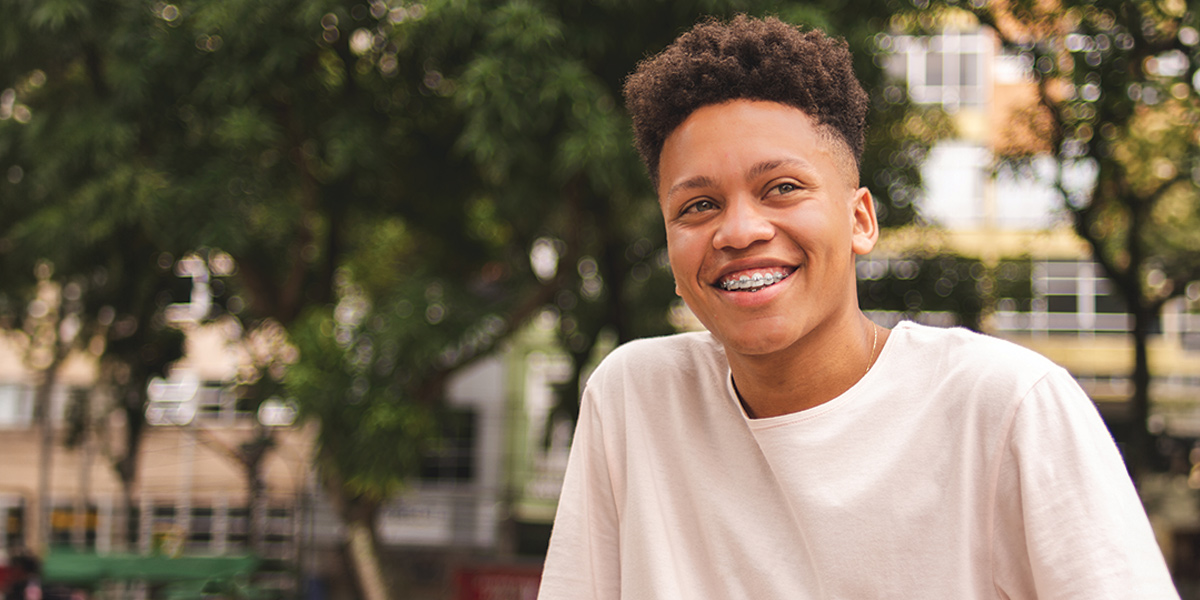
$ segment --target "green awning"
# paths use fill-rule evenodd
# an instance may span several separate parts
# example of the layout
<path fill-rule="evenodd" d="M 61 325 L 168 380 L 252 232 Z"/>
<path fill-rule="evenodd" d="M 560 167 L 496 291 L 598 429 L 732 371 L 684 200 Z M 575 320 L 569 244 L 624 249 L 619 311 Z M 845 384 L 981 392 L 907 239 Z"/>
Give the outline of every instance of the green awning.
<path fill-rule="evenodd" d="M 220 581 L 249 576 L 258 568 L 261 560 L 253 556 L 184 557 L 148 556 L 125 554 L 106 554 L 102 555 L 58 550 L 51 552 L 44 561 L 42 577 L 44 582 L 84 585 L 107 581 L 144 581 L 152 583 L 167 583 L 193 581 Z"/>
<path fill-rule="evenodd" d="M 267 598 L 268 594 L 259 589 L 246 585 L 241 585 L 229 580 L 214 580 L 178 582 L 166 585 L 161 596 L 164 600 L 209 600 L 215 597 L 240 600 L 257 600 Z"/>

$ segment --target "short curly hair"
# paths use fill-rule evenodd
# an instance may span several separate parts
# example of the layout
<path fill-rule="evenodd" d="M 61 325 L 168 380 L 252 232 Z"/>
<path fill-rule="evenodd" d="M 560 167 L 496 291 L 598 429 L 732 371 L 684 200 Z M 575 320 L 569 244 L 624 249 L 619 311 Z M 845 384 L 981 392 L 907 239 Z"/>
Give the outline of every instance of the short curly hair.
<path fill-rule="evenodd" d="M 662 52 L 641 62 L 624 84 L 625 105 L 632 117 L 636 146 L 657 188 L 659 159 L 666 138 L 697 108 L 739 99 L 774 101 L 800 109 L 835 138 L 844 142 L 852 157 L 855 178 L 863 150 L 868 97 L 854 74 L 847 44 L 816 30 L 804 32 L 773 17 L 760 19 L 739 15 L 726 24 L 709 17 L 679 37 Z"/>

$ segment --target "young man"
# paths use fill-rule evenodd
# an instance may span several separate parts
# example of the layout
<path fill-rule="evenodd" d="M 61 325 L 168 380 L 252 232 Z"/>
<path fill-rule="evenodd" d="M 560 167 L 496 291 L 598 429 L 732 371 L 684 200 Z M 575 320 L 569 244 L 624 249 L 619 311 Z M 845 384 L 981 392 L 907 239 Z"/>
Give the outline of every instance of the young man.
<path fill-rule="evenodd" d="M 1091 402 L 1064 370 L 1024 348 L 963 330 L 941 330 L 903 322 L 892 331 L 873 325 L 857 307 L 854 257 L 870 252 L 879 234 L 871 193 L 857 183 L 867 99 L 852 72 L 846 44 L 778 22 L 740 17 L 729 23 L 705 22 L 638 67 L 625 86 L 638 144 L 658 192 L 677 292 L 709 331 L 634 342 L 612 352 L 588 381 L 541 587 L 540 600 L 577 599 L 1178 598 L 1121 458 Z"/>

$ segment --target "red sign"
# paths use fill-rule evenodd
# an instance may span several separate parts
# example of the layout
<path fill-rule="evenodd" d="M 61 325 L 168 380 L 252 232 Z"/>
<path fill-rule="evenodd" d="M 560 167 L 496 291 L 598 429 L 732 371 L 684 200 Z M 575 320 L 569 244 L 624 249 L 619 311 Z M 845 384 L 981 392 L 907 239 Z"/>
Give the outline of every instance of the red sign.
<path fill-rule="evenodd" d="M 541 568 L 536 566 L 510 565 L 462 566 L 455 575 L 455 600 L 536 600 L 541 574 Z"/>

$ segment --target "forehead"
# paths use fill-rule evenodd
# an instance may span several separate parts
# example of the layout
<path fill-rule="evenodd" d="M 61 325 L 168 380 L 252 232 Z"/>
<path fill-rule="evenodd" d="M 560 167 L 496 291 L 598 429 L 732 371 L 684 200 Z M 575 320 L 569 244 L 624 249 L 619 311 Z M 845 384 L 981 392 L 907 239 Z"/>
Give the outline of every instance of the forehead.
<path fill-rule="evenodd" d="M 681 180 L 699 176 L 714 177 L 718 174 L 765 163 L 804 163 L 813 168 L 832 168 L 842 177 L 857 183 L 857 167 L 848 147 L 830 127 L 822 125 L 800 109 L 776 102 L 755 100 L 735 100 L 717 104 L 707 105 L 693 111 L 664 141 L 659 164 L 659 186 L 660 198 Z"/>

